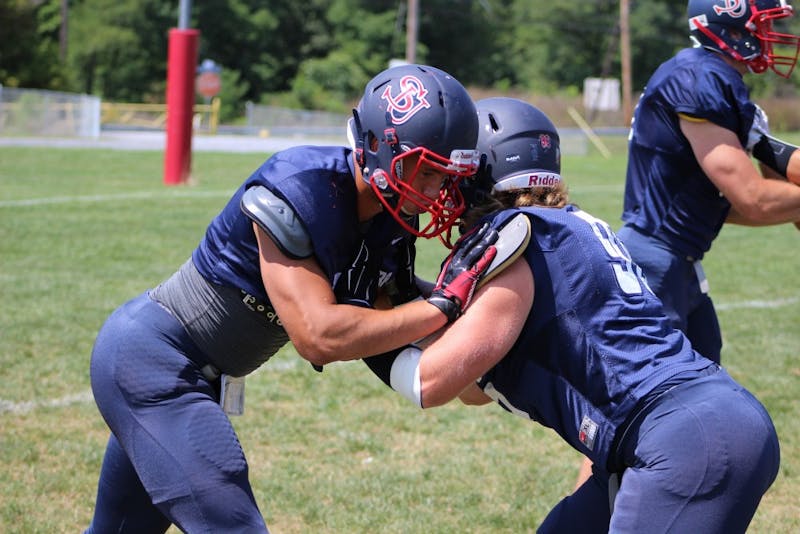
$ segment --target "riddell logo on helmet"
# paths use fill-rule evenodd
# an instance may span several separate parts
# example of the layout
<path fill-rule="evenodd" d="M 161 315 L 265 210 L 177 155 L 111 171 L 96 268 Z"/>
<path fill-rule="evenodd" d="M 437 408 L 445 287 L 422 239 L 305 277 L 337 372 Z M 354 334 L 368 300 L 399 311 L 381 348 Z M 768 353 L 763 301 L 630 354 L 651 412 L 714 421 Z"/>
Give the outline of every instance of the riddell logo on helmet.
<path fill-rule="evenodd" d="M 713 6 L 714 12 L 718 15 L 726 14 L 733 18 L 741 18 L 747 13 L 747 0 L 724 0 L 724 6 L 715 5 Z"/>
<path fill-rule="evenodd" d="M 400 93 L 396 96 L 392 96 L 392 85 L 387 86 L 381 96 L 382 99 L 387 101 L 387 111 L 390 115 L 393 124 L 402 124 L 408 121 L 419 111 L 431 107 L 426 98 L 428 91 L 419 79 L 413 76 L 408 75 L 400 79 Z"/>
<path fill-rule="evenodd" d="M 545 173 L 539 173 L 535 174 L 530 174 L 528 177 L 528 187 L 551 187 L 557 185 L 561 181 L 559 176 L 555 174 Z"/>

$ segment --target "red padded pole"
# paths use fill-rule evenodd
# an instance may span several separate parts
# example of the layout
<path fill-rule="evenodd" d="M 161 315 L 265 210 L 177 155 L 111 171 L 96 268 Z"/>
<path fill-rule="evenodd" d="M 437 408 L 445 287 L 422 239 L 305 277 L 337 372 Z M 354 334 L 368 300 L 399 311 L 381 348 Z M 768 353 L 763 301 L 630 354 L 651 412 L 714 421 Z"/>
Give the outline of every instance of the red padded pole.
<path fill-rule="evenodd" d="M 191 153 L 193 106 L 194 102 L 194 82 L 198 51 L 199 31 L 194 29 L 174 29 L 169 30 L 166 101 L 167 123 L 164 174 L 164 183 L 168 185 L 184 184 L 188 181 L 191 170 Z"/>

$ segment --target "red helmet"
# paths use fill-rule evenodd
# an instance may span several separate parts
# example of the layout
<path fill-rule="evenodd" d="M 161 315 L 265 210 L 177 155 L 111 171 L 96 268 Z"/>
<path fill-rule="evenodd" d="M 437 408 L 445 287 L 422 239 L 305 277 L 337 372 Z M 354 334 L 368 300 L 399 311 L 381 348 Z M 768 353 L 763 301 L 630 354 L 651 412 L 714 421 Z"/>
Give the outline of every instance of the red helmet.
<path fill-rule="evenodd" d="M 421 65 L 404 65 L 385 70 L 370 82 L 348 125 L 348 132 L 365 180 L 369 183 L 386 210 L 408 231 L 417 236 L 429 238 L 440 235 L 454 224 L 464 210 L 464 201 L 457 184 L 463 177 L 473 175 L 477 170 L 479 158 L 475 149 L 478 133 L 478 120 L 475 105 L 465 89 L 455 78 L 437 68 Z M 423 164 L 447 175 L 436 198 L 430 198 L 414 187 L 414 180 Z M 420 230 L 416 213 L 428 212 L 432 220 Z M 415 214 L 408 214 L 404 208 L 410 204 L 416 207 Z M 417 157 L 414 168 L 402 164 Z"/>
<path fill-rule="evenodd" d="M 793 9 L 787 0 L 688 0 L 688 14 L 691 37 L 698 45 L 727 55 L 738 61 L 744 62 L 753 73 L 763 73 L 769 68 L 782 77 L 789 77 L 797 61 L 800 50 L 800 36 L 774 31 L 773 25 L 775 21 L 793 16 Z"/>

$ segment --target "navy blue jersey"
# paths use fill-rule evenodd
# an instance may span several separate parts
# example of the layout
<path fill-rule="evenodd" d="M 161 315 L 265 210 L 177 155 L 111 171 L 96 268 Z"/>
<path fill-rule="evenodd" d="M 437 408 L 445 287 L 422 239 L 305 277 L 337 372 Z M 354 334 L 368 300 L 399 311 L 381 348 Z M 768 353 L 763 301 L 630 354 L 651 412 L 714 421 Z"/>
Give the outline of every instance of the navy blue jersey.
<path fill-rule="evenodd" d="M 683 49 L 659 67 L 648 82 L 635 111 L 629 142 L 629 155 L 622 220 L 663 241 L 682 254 L 699 260 L 717 236 L 730 208 L 730 204 L 703 172 L 679 126 L 679 114 L 709 121 L 735 133 L 744 146 L 754 118 L 755 109 L 741 75 L 718 54 L 699 48 Z"/>
<path fill-rule="evenodd" d="M 571 445 L 599 465 L 606 466 L 617 429 L 623 424 L 639 401 L 661 384 L 683 373 L 691 373 L 709 366 L 711 362 L 696 353 L 682 334 L 671 327 L 658 299 L 647 286 L 640 272 L 608 224 L 570 205 L 561 209 L 536 207 L 507 210 L 491 216 L 495 227 L 520 211 L 531 219 L 532 238 L 523 256 L 530 266 L 535 282 L 533 305 L 520 336 L 511 351 L 480 380 L 480 387 L 507 409 L 552 428 Z"/>
<path fill-rule="evenodd" d="M 244 290 L 261 299 L 267 299 L 259 269 L 258 247 L 251 219 L 240 209 L 241 198 L 245 190 L 256 185 L 263 185 L 290 205 L 310 236 L 315 257 L 333 285 L 337 275 L 350 265 L 357 256 L 363 242 L 375 256 L 384 258 L 383 266 L 393 266 L 398 241 L 403 238 L 413 242 L 413 237 L 403 230 L 389 214 L 382 212 L 366 223 L 360 223 L 357 217 L 356 192 L 352 152 L 348 147 L 334 147 L 300 146 L 283 151 L 271 157 L 244 182 L 218 216 L 212 220 L 203 239 L 192 255 L 193 261 L 204 278 L 214 283 Z"/>

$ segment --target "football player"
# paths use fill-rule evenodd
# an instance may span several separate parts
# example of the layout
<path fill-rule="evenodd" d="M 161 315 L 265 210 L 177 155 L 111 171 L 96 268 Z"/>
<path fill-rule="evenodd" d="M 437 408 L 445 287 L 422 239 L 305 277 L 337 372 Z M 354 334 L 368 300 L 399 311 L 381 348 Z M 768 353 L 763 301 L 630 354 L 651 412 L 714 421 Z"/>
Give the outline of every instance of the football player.
<path fill-rule="evenodd" d="M 242 413 L 244 398 L 243 377 L 259 367 L 290 341 L 300 355 L 316 366 L 375 354 L 426 335 L 456 318 L 469 301 L 475 280 L 492 259 L 494 232 L 484 229 L 469 236 L 472 253 L 448 264 L 430 297 L 393 309 L 371 309 L 382 301 L 406 302 L 418 296 L 413 269 L 414 238 L 439 236 L 453 225 L 465 207 L 457 183 L 477 170 L 477 117 L 475 107 L 463 86 L 446 72 L 428 66 L 408 65 L 384 70 L 369 83 L 347 129 L 354 146 L 298 146 L 273 155 L 244 182 L 212 222 L 189 260 L 164 282 L 122 305 L 109 317 L 97 336 L 91 359 L 91 385 L 97 405 L 111 432 L 100 475 L 94 516 L 87 532 L 164 533 L 172 523 L 185 532 L 267 532 L 249 482 L 247 462 L 228 415 Z M 431 220 L 420 228 L 420 214 Z"/>
<path fill-rule="evenodd" d="M 684 49 L 662 64 L 650 78 L 636 107 L 630 133 L 628 163 L 622 219 L 624 223 L 618 234 L 645 273 L 652 289 L 661 298 L 673 326 L 685 332 L 698 352 L 719 363 L 722 343 L 719 325 L 701 262 L 725 222 L 757 226 L 800 222 L 800 163 L 798 148 L 770 136 L 767 115 L 751 100 L 742 76 L 747 73 L 761 74 L 769 70 L 788 78 L 797 62 L 800 36 L 780 32 L 778 27 L 794 14 L 787 0 L 689 0 L 688 5 L 689 30 L 695 47 Z M 757 159 L 766 170 L 761 173 L 751 158 Z"/>
<path fill-rule="evenodd" d="M 720 362 L 722 343 L 720 327 L 701 260 L 725 223 L 760 226 L 791 222 L 800 227 L 800 154 L 795 146 L 771 136 L 767 114 L 752 101 L 742 76 L 748 73 L 761 74 L 769 70 L 788 79 L 797 61 L 800 37 L 777 29 L 793 15 L 793 7 L 785 0 L 689 0 L 688 5 L 689 31 L 695 47 L 684 49 L 662 64 L 650 78 L 636 108 L 629 137 L 628 163 L 622 219 L 624 224 L 617 233 L 635 261 L 643 270 L 652 289 L 660 297 L 671 323 L 686 334 L 697 351 L 716 362 Z M 585 460 L 579 471 L 575 488 L 580 487 L 591 472 L 591 465 Z"/>
<path fill-rule="evenodd" d="M 766 409 L 719 365 L 699 354 L 665 316 L 662 305 L 608 224 L 571 204 L 560 171 L 559 136 L 551 121 L 539 110 L 520 100 L 494 97 L 476 102 L 481 125 L 478 146 L 486 161 L 478 180 L 463 185 L 470 209 L 466 213 L 467 226 L 487 223 L 498 230 L 510 224 L 529 234 L 518 257 L 477 290 L 471 306 L 436 339 L 367 359 L 367 363 L 387 384 L 422 409 L 439 406 L 457 397 L 469 405 L 494 401 L 509 412 L 552 428 L 564 441 L 595 462 L 594 474 L 580 489 L 555 506 L 537 531 L 541 533 L 684 533 L 725 534 L 745 532 L 762 497 L 778 473 L 780 444 Z"/>

